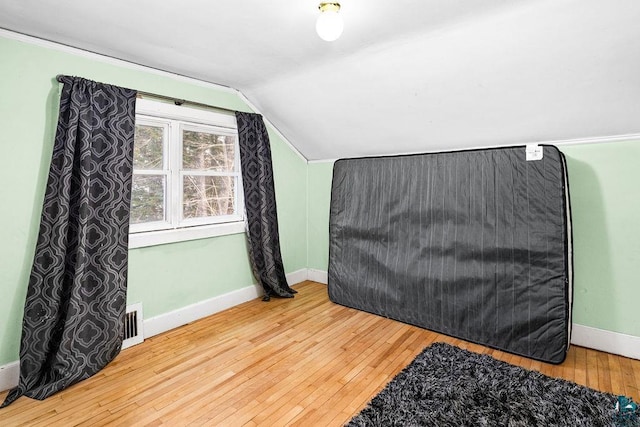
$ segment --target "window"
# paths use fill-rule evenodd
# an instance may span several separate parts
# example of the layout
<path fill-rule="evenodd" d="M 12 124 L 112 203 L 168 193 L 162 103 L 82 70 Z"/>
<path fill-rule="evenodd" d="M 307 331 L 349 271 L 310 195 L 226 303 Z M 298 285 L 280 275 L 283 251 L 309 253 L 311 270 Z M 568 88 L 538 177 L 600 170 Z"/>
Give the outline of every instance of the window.
<path fill-rule="evenodd" d="M 137 102 L 130 228 L 130 247 L 138 247 L 240 232 L 244 231 L 243 205 L 236 120 L 233 115 L 158 102 L 140 98 Z"/>

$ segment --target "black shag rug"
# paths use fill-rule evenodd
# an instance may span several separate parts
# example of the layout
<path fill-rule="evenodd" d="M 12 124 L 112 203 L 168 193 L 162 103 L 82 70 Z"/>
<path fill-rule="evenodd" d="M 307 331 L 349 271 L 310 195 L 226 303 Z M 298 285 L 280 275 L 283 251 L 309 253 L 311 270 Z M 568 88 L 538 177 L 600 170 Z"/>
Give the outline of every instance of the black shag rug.
<path fill-rule="evenodd" d="M 629 426 L 638 425 L 637 413 L 621 415 L 616 409 L 617 396 L 596 391 L 568 381 L 553 378 L 499 361 L 490 356 L 477 354 L 443 343 L 436 343 L 426 348 L 373 399 L 347 426 L 435 426 L 439 427 L 480 426 L 617 426 Z"/>

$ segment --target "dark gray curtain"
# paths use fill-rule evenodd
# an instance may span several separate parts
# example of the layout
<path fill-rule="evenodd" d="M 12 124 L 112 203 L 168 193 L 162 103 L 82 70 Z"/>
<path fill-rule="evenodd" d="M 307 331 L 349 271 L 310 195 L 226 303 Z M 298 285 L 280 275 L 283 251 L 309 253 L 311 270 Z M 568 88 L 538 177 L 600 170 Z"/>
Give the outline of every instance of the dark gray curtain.
<path fill-rule="evenodd" d="M 271 153 L 268 135 L 261 115 L 252 113 L 236 112 L 238 131 L 245 205 L 248 225 L 248 239 L 250 256 L 254 274 L 264 289 L 265 295 L 263 299 L 267 301 L 273 296 L 291 298 L 296 291 L 289 287 L 285 275 L 280 249 Z"/>
<path fill-rule="evenodd" d="M 61 95 L 59 117 L 34 260 L 25 305 L 22 329 L 19 385 L 10 392 L 2 406 L 8 405 L 23 395 L 40 400 L 98 372 L 119 353 L 122 343 L 122 332 L 126 301 L 127 257 L 136 92 L 75 77 L 59 76 L 57 80 L 64 84 Z"/>

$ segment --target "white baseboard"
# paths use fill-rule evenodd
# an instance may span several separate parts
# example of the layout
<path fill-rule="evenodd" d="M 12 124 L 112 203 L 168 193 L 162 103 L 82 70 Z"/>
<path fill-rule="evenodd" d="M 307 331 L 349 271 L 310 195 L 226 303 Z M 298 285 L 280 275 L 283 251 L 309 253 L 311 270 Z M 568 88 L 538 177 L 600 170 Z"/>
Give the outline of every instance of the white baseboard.
<path fill-rule="evenodd" d="M 262 289 L 257 285 L 251 285 L 246 287 L 151 318 L 144 320 L 144 337 L 150 337 L 208 316 L 259 297 L 263 294 Z M 640 360 L 640 337 L 574 324 L 572 330 L 571 344 Z M 327 284 L 327 271 L 312 269 L 302 269 L 288 274 L 287 279 L 291 286 L 307 280 Z M 0 366 L 0 392 L 14 387 L 18 384 L 19 372 L 19 361 Z"/>
<path fill-rule="evenodd" d="M 306 269 L 302 269 L 289 273 L 286 275 L 287 281 L 291 286 L 293 286 L 300 283 L 305 281 L 306 280 L 310 280 L 308 277 L 308 269 L 304 268 Z"/>
<path fill-rule="evenodd" d="M 224 310 L 234 306 L 257 298 L 262 295 L 263 292 L 259 285 L 252 285 L 206 300 L 165 313 L 157 316 L 145 319 L 143 323 L 144 333 L 145 339 L 181 326 Z"/>
<path fill-rule="evenodd" d="M 258 285 L 254 284 L 213 298 L 144 320 L 143 325 L 145 338 L 165 332 L 240 304 L 257 298 L 263 295 L 263 289 Z M 15 361 L 4 365 L 0 365 L 0 392 L 17 386 L 19 378 L 19 362 Z M 308 269 L 301 269 L 286 275 L 288 283 L 292 286 L 308 279 Z"/>
<path fill-rule="evenodd" d="M 328 272 L 326 271 L 315 269 L 308 269 L 308 277 L 307 275 L 308 280 L 309 280 L 324 284 L 328 284 Z"/>
<path fill-rule="evenodd" d="M 578 324 L 572 324 L 571 344 L 583 347 L 602 351 L 627 357 L 634 359 L 640 360 L 640 337 L 599 329 Z M 326 284 L 328 283 L 328 271 L 313 269 L 308 269 L 308 280 Z"/>
<path fill-rule="evenodd" d="M 4 391 L 13 388 L 18 385 L 20 367 L 19 366 L 19 361 L 15 361 L 5 365 L 0 366 L 0 391 Z"/>
<path fill-rule="evenodd" d="M 144 320 L 144 336 L 147 338 L 170 330 L 211 315 L 243 303 L 257 298 L 263 295 L 263 290 L 257 283 L 249 286 L 190 305 L 155 317 L 149 318 Z M 307 269 L 301 269 L 288 274 L 286 276 L 288 283 L 292 286 L 307 279 Z"/>
<path fill-rule="evenodd" d="M 627 357 L 634 359 L 640 360 L 640 337 L 616 332 L 599 329 L 578 324 L 572 324 L 572 331 L 571 344 L 583 347 L 602 351 Z M 328 283 L 328 272 L 323 270 L 313 269 L 307 269 L 307 279 L 316 282 L 326 284 Z"/>
<path fill-rule="evenodd" d="M 589 348 L 640 360 L 640 337 L 595 328 L 577 324 L 573 324 L 571 343 L 578 346 Z"/>

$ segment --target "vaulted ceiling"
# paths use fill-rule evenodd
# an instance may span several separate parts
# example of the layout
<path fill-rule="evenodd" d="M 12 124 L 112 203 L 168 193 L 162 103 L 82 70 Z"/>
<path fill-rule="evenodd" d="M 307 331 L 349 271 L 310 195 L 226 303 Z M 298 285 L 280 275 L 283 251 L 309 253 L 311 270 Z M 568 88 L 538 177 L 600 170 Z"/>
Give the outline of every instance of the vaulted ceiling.
<path fill-rule="evenodd" d="M 0 1 L 0 27 L 33 36 L 163 70 L 238 89 L 269 119 L 308 160 L 379 154 L 406 153 L 640 133 L 640 0 L 341 0 L 345 31 L 336 42 L 324 42 L 314 33 L 319 0 L 162 0 L 60 1 L 4 0 Z"/>

